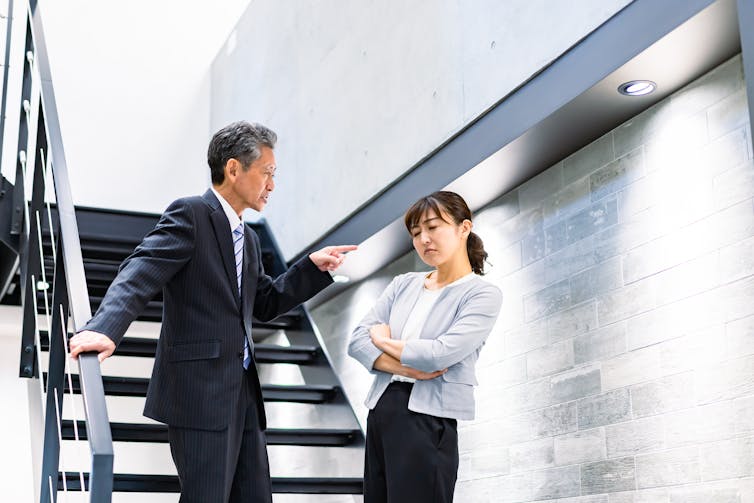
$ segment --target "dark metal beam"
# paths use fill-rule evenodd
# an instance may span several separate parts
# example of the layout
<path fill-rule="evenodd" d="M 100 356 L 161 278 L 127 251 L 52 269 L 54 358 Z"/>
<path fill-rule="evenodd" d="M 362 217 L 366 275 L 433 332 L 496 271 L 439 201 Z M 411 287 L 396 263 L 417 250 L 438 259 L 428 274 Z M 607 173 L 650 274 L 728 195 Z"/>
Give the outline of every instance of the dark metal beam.
<path fill-rule="evenodd" d="M 426 193 L 442 189 L 488 157 L 513 141 L 613 72 L 699 12 L 712 4 L 715 0 L 634 0 L 547 67 L 501 100 L 486 113 L 416 164 L 414 168 L 333 227 L 326 233 L 292 259 L 290 263 L 326 245 L 336 243 L 361 243 L 400 217 L 409 204 Z"/>

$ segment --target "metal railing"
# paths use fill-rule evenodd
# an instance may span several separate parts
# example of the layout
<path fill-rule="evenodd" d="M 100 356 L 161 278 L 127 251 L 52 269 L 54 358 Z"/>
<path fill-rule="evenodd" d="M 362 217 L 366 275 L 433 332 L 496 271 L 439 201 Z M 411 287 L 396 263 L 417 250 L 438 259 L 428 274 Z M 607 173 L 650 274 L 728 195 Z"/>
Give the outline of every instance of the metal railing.
<path fill-rule="evenodd" d="M 56 502 L 59 487 L 67 492 L 66 476 L 60 477 L 63 403 L 66 389 L 73 399 L 73 388 L 68 353 L 68 331 L 78 332 L 92 316 L 83 263 L 80 241 L 67 168 L 40 9 L 36 0 L 29 1 L 26 30 L 16 173 L 11 230 L 19 239 L 21 288 L 23 318 L 20 376 L 39 380 L 45 418 L 40 487 L 40 503 Z M 90 474 L 85 484 L 83 471 L 79 474 L 81 491 L 88 490 L 90 502 L 111 502 L 113 482 L 113 446 L 99 362 L 95 353 L 80 355 L 78 360 L 81 391 L 83 399 L 91 461 Z M 46 323 L 49 336 L 49 355 L 45 382 L 40 347 L 40 323 Z M 53 222 L 50 200 L 53 195 L 56 203 L 57 223 Z M 46 259 L 53 262 L 53 276 L 48 278 L 45 266 Z M 41 322 L 37 310 L 44 304 L 44 316 Z M 52 191 L 46 186 L 50 174 L 53 180 Z M 71 400 L 71 407 L 76 421 L 75 400 Z M 49 237 L 49 243 L 42 240 L 44 231 Z"/>

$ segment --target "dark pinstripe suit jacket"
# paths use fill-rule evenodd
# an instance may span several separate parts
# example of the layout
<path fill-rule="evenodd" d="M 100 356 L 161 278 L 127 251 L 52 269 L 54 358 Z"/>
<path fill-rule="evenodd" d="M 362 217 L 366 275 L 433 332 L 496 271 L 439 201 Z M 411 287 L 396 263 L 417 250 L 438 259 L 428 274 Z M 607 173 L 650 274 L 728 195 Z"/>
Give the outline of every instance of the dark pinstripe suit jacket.
<path fill-rule="evenodd" d="M 173 426 L 213 430 L 224 429 L 230 421 L 228 404 L 238 396 L 243 370 L 239 353 L 243 348 L 243 336 L 251 342 L 252 315 L 263 322 L 286 312 L 332 283 L 329 273 L 320 271 L 306 256 L 295 264 L 284 274 L 274 280 L 264 273 L 258 236 L 246 227 L 241 299 L 238 294 L 232 237 L 227 218 L 216 196 L 209 190 L 202 196 L 179 199 L 169 206 L 156 226 L 121 266 L 100 307 L 85 328 L 106 334 L 118 345 L 129 325 L 161 288 L 164 300 L 162 327 L 144 412 L 146 416 Z M 261 427 L 266 427 L 263 403 L 259 403 Z"/>

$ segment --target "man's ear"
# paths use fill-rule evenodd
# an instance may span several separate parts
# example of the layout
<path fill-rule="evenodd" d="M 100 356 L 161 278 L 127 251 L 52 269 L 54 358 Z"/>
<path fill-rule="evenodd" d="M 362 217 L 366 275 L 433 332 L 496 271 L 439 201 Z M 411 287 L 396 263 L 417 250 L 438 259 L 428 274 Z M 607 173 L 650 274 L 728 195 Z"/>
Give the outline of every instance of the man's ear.
<path fill-rule="evenodd" d="M 232 181 L 237 177 L 241 169 L 241 164 L 236 158 L 230 158 L 226 163 L 224 169 L 224 173 L 226 178 Z"/>

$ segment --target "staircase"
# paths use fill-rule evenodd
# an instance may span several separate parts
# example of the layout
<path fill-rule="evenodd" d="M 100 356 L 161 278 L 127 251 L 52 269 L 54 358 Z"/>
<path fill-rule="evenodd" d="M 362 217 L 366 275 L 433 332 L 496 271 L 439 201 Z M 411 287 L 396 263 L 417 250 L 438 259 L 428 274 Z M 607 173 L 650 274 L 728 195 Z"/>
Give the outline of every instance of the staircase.
<path fill-rule="evenodd" d="M 24 72 L 15 183 L 0 177 L 0 304 L 21 304 L 24 314 L 19 376 L 38 382 L 37 400 L 42 404 L 44 431 L 39 433 L 44 455 L 39 466 L 35 466 L 39 502 L 56 501 L 60 493 L 66 493 L 65 501 L 131 501 L 125 493 L 143 493 L 138 501 L 177 501 L 179 486 L 168 448 L 166 427 L 141 416 L 161 322 L 162 300 L 159 295 L 149 303 L 111 358 L 100 366 L 93 354 L 81 356 L 77 370 L 67 356 L 67 339 L 87 321 L 100 304 L 121 263 L 156 223 L 160 215 L 73 207 L 38 5 L 31 1 L 27 26 Z M 360 500 L 364 436 L 305 307 L 300 307 L 270 322 L 253 322 L 255 353 L 268 419 L 268 440 L 274 502 L 352 503 Z M 287 267 L 266 223 L 247 224 L 260 236 L 266 273 L 276 277 Z M 38 92 L 33 92 L 32 80 L 41 78 Z"/>

